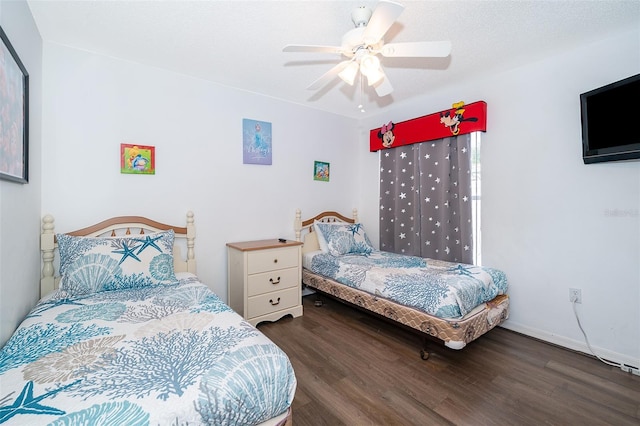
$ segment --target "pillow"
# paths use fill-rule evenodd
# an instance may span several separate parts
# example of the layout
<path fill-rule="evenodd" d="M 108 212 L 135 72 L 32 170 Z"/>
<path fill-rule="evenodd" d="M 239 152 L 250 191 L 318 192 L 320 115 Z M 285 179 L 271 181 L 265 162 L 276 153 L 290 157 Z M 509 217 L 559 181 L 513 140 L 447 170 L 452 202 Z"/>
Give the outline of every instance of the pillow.
<path fill-rule="evenodd" d="M 178 282 L 173 269 L 173 252 L 174 230 L 141 235 L 117 237 L 79 237 L 62 234 L 56 234 L 60 256 L 61 289 L 71 296 L 86 295 L 104 291 L 145 287 L 159 285 L 174 284 Z"/>
<path fill-rule="evenodd" d="M 328 253 L 335 256 L 348 254 L 367 255 L 371 254 L 374 250 L 365 232 L 363 225 L 359 223 L 354 224 L 337 222 L 329 223 L 316 222 L 315 225 L 319 231 L 319 241 L 321 234 L 326 242 Z"/>
<path fill-rule="evenodd" d="M 320 249 L 324 253 L 328 253 L 329 251 L 328 247 L 327 242 L 322 232 L 316 224 L 320 224 L 329 226 L 333 226 L 342 227 L 349 224 L 345 222 L 339 222 L 335 221 L 331 222 L 324 222 L 316 220 L 314 222 L 314 228 Z"/>
<path fill-rule="evenodd" d="M 316 220 L 315 220 L 313 225 L 320 249 L 323 253 L 328 253 L 328 250 L 327 243 L 321 231 L 318 226 L 319 222 L 321 224 L 334 225 L 337 223 L 335 222 L 323 222 Z"/>

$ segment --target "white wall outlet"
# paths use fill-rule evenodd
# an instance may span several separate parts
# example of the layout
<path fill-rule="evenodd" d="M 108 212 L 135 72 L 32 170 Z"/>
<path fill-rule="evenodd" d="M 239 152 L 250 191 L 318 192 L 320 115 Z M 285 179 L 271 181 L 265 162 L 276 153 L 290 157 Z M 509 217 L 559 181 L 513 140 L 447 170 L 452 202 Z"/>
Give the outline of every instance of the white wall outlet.
<path fill-rule="evenodd" d="M 569 301 L 573 303 L 573 302 L 578 303 L 582 303 L 582 300 L 581 289 L 571 288 L 569 290 L 570 295 L 569 300 Z"/>

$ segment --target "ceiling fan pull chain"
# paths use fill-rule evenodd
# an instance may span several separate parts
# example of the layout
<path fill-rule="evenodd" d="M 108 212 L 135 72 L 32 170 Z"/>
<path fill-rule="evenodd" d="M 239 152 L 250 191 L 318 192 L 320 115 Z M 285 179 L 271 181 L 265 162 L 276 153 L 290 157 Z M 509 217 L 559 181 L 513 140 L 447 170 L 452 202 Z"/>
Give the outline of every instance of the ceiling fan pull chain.
<path fill-rule="evenodd" d="M 359 74 L 360 82 L 359 86 L 360 90 L 360 94 L 359 92 L 360 97 L 360 101 L 358 107 L 363 114 L 365 111 L 363 104 L 363 78 L 362 73 Z"/>

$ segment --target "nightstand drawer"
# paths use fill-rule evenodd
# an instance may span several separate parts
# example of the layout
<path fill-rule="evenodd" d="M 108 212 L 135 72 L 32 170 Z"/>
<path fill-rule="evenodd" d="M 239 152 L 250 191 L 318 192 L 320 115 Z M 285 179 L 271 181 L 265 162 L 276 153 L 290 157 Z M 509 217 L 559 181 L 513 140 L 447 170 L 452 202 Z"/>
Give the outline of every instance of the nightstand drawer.
<path fill-rule="evenodd" d="M 294 287 L 285 290 L 277 291 L 251 297 L 248 298 L 248 313 L 247 318 L 252 318 L 289 308 L 300 304 L 300 297 L 298 287 Z"/>
<path fill-rule="evenodd" d="M 284 248 L 272 249 L 248 252 L 247 265 L 248 274 L 253 274 L 287 268 L 298 267 L 300 261 L 299 256 L 299 247 L 286 247 Z"/>
<path fill-rule="evenodd" d="M 284 269 L 257 274 L 250 275 L 248 278 L 248 296 L 253 296 L 269 292 L 281 290 L 302 285 L 300 284 L 298 274 L 300 270 L 296 267 L 292 268 Z"/>

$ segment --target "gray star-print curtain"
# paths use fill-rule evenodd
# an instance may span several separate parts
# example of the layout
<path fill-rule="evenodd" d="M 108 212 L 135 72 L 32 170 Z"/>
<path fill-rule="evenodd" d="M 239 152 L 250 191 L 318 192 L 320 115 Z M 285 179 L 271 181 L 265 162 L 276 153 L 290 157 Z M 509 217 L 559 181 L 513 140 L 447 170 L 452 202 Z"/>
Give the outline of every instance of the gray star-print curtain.
<path fill-rule="evenodd" d="M 463 263 L 473 263 L 473 243 L 471 180 L 471 134 L 398 147 L 382 151 L 381 155 L 380 186 L 380 250 Z"/>

